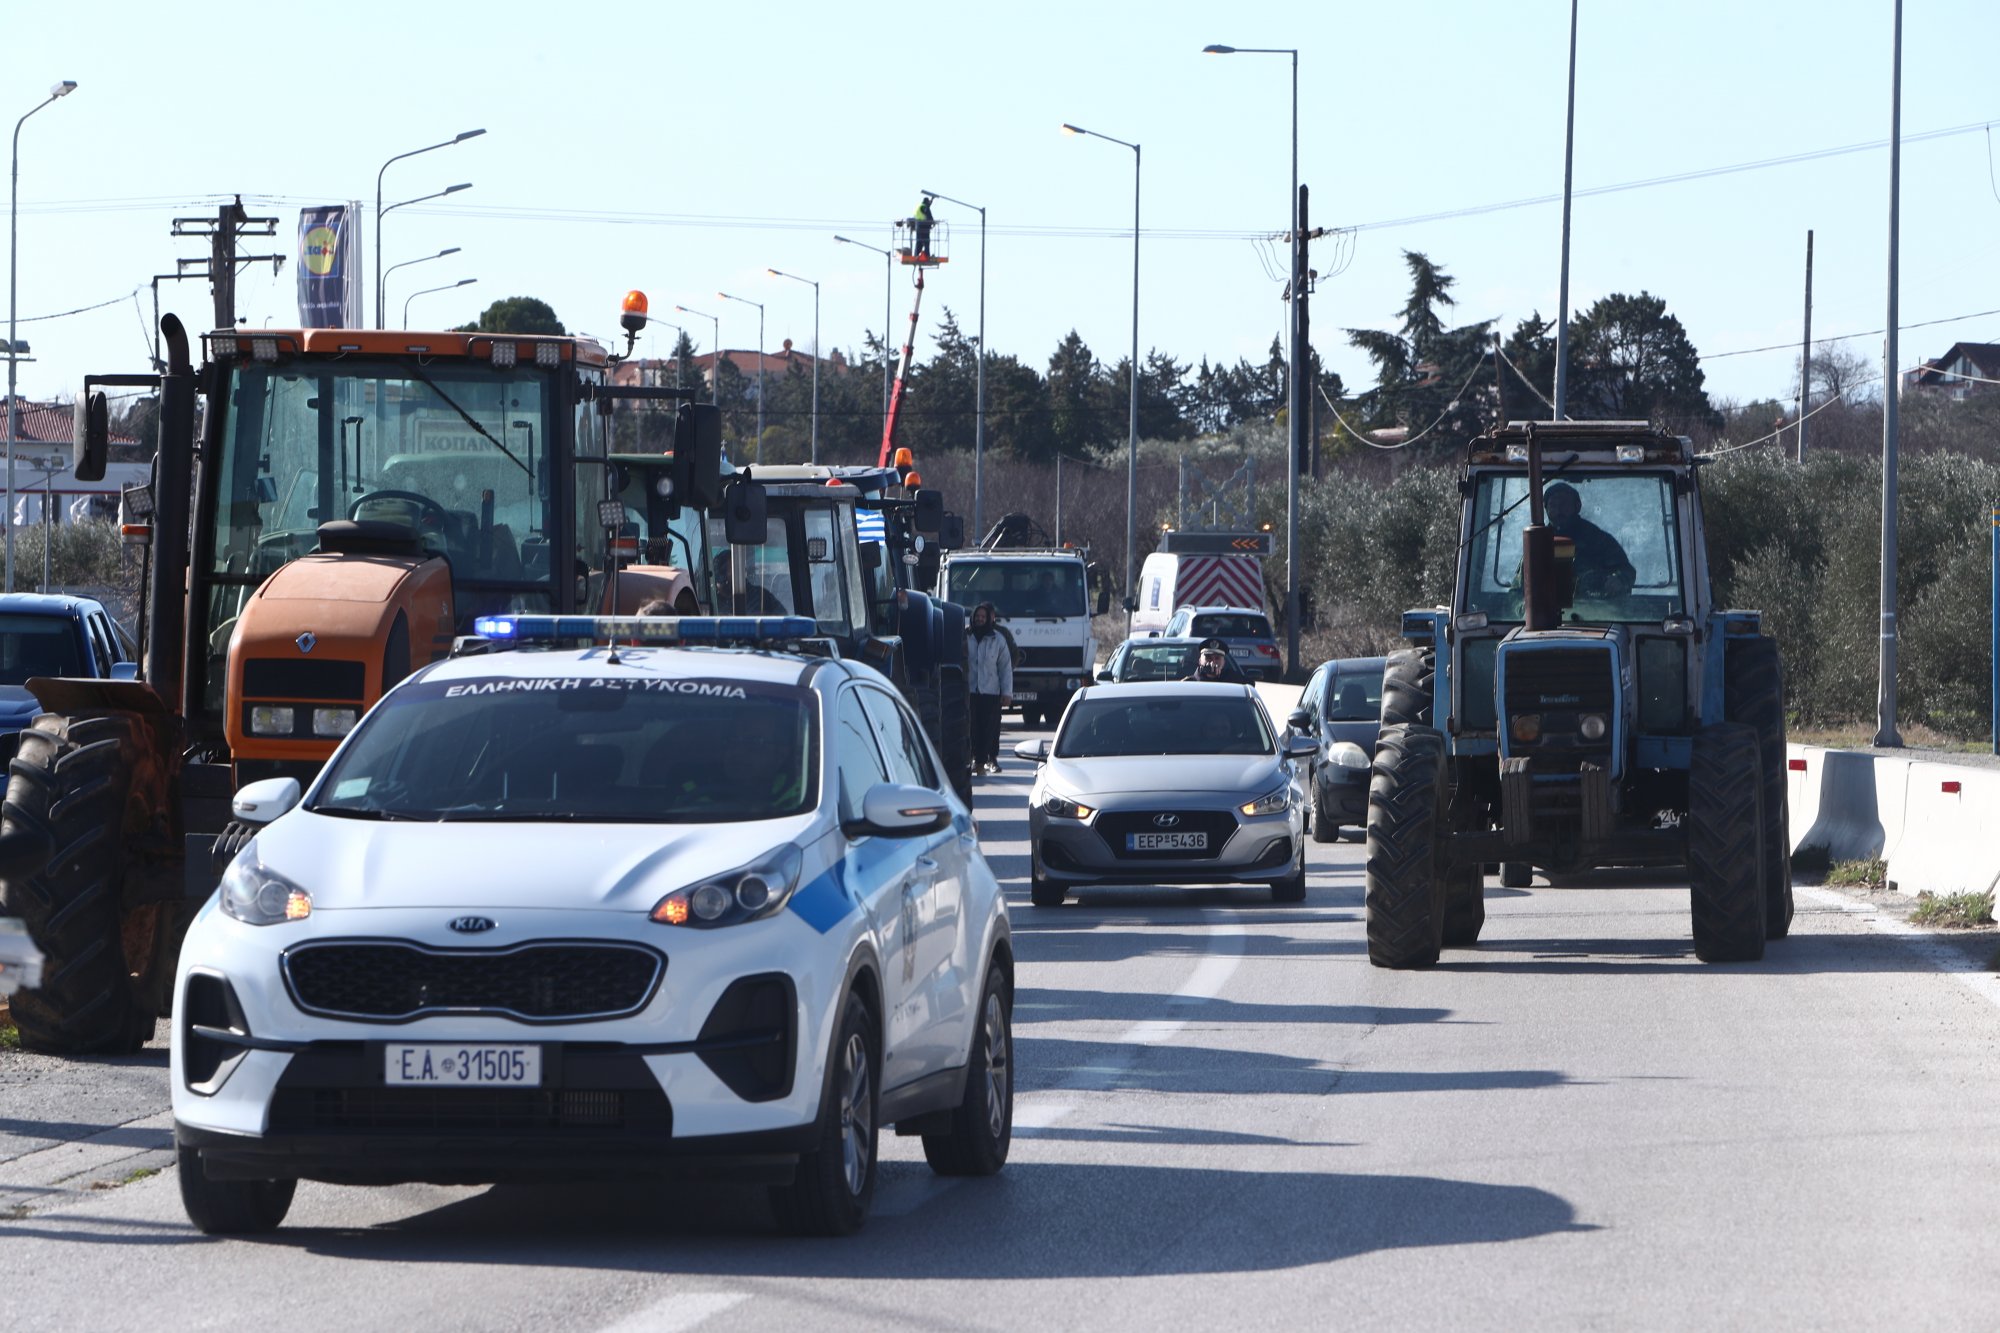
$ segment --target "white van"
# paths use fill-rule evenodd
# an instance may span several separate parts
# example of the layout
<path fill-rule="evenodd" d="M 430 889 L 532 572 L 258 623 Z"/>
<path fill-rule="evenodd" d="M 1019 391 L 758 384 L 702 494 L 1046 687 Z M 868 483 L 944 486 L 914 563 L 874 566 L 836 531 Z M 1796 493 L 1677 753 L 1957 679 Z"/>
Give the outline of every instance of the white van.
<path fill-rule="evenodd" d="M 1261 558 L 1251 554 L 1224 554 L 1163 550 L 1148 555 L 1142 564 L 1130 632 L 1136 636 L 1161 633 L 1178 608 L 1189 605 L 1266 606 Z M 1169 538 L 1215 537 L 1223 534 L 1169 534 Z"/>

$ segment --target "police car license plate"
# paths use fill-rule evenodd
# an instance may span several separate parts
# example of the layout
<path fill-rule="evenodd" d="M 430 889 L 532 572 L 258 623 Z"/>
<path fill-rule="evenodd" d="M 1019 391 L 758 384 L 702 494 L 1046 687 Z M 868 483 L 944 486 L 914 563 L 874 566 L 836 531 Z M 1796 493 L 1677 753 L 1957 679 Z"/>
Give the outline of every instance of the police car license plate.
<path fill-rule="evenodd" d="M 392 1086 L 415 1085 L 468 1086 L 539 1086 L 541 1082 L 541 1051 L 539 1045 L 437 1044 L 410 1045 L 392 1044 L 385 1048 L 385 1082 Z"/>
<path fill-rule="evenodd" d="M 1127 848 L 1132 851 L 1155 851 L 1159 850 L 1198 851 L 1206 850 L 1207 836 L 1205 832 L 1163 832 L 1159 833 L 1131 833 L 1127 835 Z"/>

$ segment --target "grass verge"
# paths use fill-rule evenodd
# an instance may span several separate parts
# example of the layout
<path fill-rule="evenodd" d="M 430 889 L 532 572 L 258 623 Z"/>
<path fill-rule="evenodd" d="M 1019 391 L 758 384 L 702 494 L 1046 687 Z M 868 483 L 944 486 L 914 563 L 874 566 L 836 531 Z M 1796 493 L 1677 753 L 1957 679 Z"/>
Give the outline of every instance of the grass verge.
<path fill-rule="evenodd" d="M 1825 883 L 1830 886 L 1876 891 L 1887 888 L 1886 864 L 1882 859 L 1844 861 L 1832 864 L 1826 872 Z"/>
<path fill-rule="evenodd" d="M 1912 924 L 1948 929 L 1973 929 L 1994 924 L 1994 896 L 1991 892 L 1938 895 L 1925 892 L 1920 894 L 1909 919 Z"/>

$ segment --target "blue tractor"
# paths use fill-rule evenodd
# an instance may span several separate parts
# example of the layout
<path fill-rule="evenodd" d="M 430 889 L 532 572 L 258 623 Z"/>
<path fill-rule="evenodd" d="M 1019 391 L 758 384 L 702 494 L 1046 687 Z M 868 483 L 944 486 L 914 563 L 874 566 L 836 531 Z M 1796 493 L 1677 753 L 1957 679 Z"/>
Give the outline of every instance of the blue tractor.
<path fill-rule="evenodd" d="M 1705 962 L 1751 961 L 1788 932 L 1793 912 L 1787 837 L 1784 682 L 1778 649 L 1755 611 L 1717 610 L 1712 603 L 1695 453 L 1689 442 L 1640 422 L 1511 422 L 1468 446 L 1452 606 L 1406 612 L 1402 632 L 1412 646 L 1389 657 L 1369 800 L 1365 892 L 1368 956 L 1377 967 L 1432 966 L 1443 949 L 1474 945 L 1484 922 L 1483 870 L 1498 862 L 1509 884 L 1525 885 L 1534 867 L 1557 874 L 1613 865 L 1686 865 L 1695 953 Z"/>

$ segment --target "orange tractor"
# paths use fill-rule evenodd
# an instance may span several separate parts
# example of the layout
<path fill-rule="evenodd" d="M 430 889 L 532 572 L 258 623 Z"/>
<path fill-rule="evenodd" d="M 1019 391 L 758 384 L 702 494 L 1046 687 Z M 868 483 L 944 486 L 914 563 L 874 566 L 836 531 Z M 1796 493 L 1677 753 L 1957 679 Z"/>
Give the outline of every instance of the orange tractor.
<path fill-rule="evenodd" d="M 45 958 L 41 986 L 12 1000 L 23 1045 L 59 1052 L 130 1049 L 146 1041 L 170 999 L 179 936 L 248 834 L 231 820 L 231 794 L 259 777 L 311 778 L 366 709 L 398 680 L 444 655 L 479 614 L 600 610 L 621 601 L 615 549 L 635 518 L 701 530 L 696 516 L 720 502 L 720 416 L 685 391 L 610 384 L 612 357 L 598 342 L 572 337 L 327 329 L 208 333 L 198 368 L 184 327 L 171 314 L 161 321 L 167 352 L 163 374 L 91 376 L 77 404 L 76 476 L 100 478 L 106 455 L 104 384 L 158 388 L 162 419 L 150 485 L 126 499 L 152 554 L 142 622 L 143 669 L 137 681 L 38 679 L 27 682 L 44 711 L 22 735 L 0 816 L 0 916 L 22 917 Z M 622 502 L 608 436 L 618 399 L 675 399 L 673 458 L 641 515 Z M 689 570 L 655 565 L 638 582 L 706 604 Z M 643 296 L 632 294 L 623 323 L 631 335 L 644 325 Z"/>

